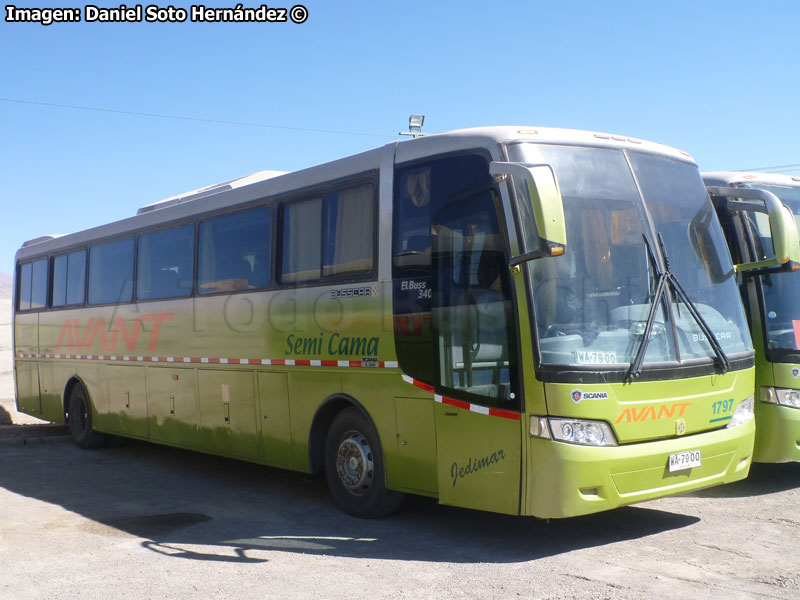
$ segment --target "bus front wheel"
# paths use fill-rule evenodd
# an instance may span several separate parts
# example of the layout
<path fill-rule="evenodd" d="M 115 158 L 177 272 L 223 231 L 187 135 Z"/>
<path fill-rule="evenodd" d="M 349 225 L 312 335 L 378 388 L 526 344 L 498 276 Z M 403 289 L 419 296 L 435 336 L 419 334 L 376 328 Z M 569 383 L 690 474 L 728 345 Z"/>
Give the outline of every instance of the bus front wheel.
<path fill-rule="evenodd" d="M 95 431 L 92 424 L 92 409 L 88 394 L 82 384 L 76 384 L 70 394 L 67 414 L 72 441 L 79 447 L 85 449 L 92 449 L 102 447 L 106 440 L 105 434 Z"/>
<path fill-rule="evenodd" d="M 325 469 L 328 485 L 335 505 L 343 511 L 352 515 L 362 517 L 377 517 L 386 515 L 397 509 L 402 501 L 404 494 L 386 489 L 383 458 L 378 436 L 371 424 L 357 408 L 347 408 L 335 417 L 328 432 L 325 449 Z"/>

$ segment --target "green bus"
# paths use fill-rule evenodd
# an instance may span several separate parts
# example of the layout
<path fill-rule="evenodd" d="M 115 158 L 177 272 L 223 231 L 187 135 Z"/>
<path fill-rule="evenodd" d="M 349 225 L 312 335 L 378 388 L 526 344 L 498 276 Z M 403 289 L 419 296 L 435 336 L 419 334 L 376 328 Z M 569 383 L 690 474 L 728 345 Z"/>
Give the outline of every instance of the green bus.
<path fill-rule="evenodd" d="M 797 264 L 793 262 L 786 265 L 761 268 L 747 272 L 741 282 L 741 292 L 751 328 L 753 342 L 756 352 L 756 396 L 759 400 L 755 408 L 756 436 L 753 461 L 773 463 L 800 461 L 800 305 L 797 300 L 800 289 L 800 275 Z M 703 174 L 722 225 L 732 255 L 754 261 L 774 258 L 773 241 L 763 201 L 756 197 L 759 191 L 768 199 L 783 203 L 794 216 L 789 223 L 800 222 L 800 177 L 774 174 L 741 172 L 716 172 Z"/>
<path fill-rule="evenodd" d="M 258 174 L 146 206 L 130 218 L 69 235 L 34 239 L 17 251 L 14 332 L 17 405 L 21 412 L 69 426 L 75 442 L 84 449 L 101 445 L 108 433 L 310 473 L 325 473 L 335 505 L 351 514 L 374 517 L 394 510 L 405 492 L 430 496 L 445 504 L 517 515 L 565 518 L 741 479 L 749 472 L 753 443 L 754 352 L 726 241 L 694 160 L 685 152 L 632 138 L 572 130 L 499 127 L 469 129 L 411 139 L 296 172 Z"/>

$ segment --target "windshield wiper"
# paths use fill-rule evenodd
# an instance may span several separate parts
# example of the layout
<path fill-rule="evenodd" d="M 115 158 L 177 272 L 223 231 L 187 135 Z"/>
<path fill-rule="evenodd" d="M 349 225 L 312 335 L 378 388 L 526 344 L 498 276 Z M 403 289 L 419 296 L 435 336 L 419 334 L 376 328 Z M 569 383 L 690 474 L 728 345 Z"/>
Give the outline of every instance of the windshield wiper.
<path fill-rule="evenodd" d="M 659 232 L 658 237 L 659 242 L 665 262 L 665 265 L 673 291 L 680 297 L 692 316 L 700 327 L 706 338 L 723 367 L 723 372 L 730 371 L 730 361 L 710 327 L 693 302 L 686 293 L 677 279 L 671 272 L 669 268 L 669 261 L 663 238 Z"/>
<path fill-rule="evenodd" d="M 661 271 L 649 240 L 644 233 L 643 237 L 649 258 L 656 276 L 656 287 L 642 339 L 639 347 L 626 375 L 626 380 L 629 382 L 640 375 L 642 363 L 646 352 L 659 303 L 662 301 L 666 289 L 669 285 L 677 297 L 682 301 L 701 330 L 723 368 L 723 372 L 730 370 L 730 361 L 712 331 L 710 327 L 686 293 L 669 267 L 669 262 L 663 238 L 659 232 L 658 239 L 665 265 L 665 270 Z"/>
<path fill-rule="evenodd" d="M 639 377 L 644 356 L 648 345 L 658 306 L 660 304 L 666 288 L 667 278 L 666 274 L 662 272 L 657 262 L 652 248 L 646 234 L 642 235 L 654 273 L 656 277 L 656 284 L 650 309 L 641 341 L 633 360 L 626 375 L 626 379 L 629 383 L 632 379 Z"/>

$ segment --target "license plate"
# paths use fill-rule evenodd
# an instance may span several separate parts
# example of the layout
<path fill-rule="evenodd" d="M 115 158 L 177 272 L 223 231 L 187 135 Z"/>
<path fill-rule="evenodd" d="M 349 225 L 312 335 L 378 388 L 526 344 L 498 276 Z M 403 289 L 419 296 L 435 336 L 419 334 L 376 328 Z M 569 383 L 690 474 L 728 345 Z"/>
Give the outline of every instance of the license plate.
<path fill-rule="evenodd" d="M 691 450 L 693 451 L 688 451 L 671 454 L 669 458 L 668 468 L 670 473 L 671 472 L 693 468 L 701 466 L 701 454 L 700 450 Z"/>
<path fill-rule="evenodd" d="M 581 364 L 608 364 L 617 363 L 617 359 L 616 352 L 590 351 L 576 351 L 576 363 Z"/>

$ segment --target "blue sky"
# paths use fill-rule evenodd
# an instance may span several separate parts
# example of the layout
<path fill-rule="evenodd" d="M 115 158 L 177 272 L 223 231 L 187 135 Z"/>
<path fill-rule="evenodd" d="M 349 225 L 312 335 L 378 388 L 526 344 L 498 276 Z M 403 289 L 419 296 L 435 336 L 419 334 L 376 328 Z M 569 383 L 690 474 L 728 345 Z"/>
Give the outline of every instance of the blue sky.
<path fill-rule="evenodd" d="M 0 272 L 12 273 L 14 252 L 24 240 L 50 233 L 67 233 L 129 216 L 139 207 L 165 197 L 265 169 L 294 170 L 378 146 L 396 139 L 411 113 L 425 113 L 427 132 L 485 125 L 553 126 L 611 132 L 669 144 L 690 152 L 705 171 L 793 164 L 800 175 L 800 79 L 798 75 L 800 4 L 796 0 L 631 2 L 613 1 L 442 2 L 304 1 L 310 16 L 305 24 L 90 23 L 41 25 L 0 22 L 0 268 Z M 151 117 L 7 101 L 14 100 L 277 126 L 263 127 Z M 210 1 L 205 6 L 232 7 L 237 3 Z M 18 1 L 20 7 L 54 6 Z M 83 8 L 83 2 L 54 4 Z"/>

